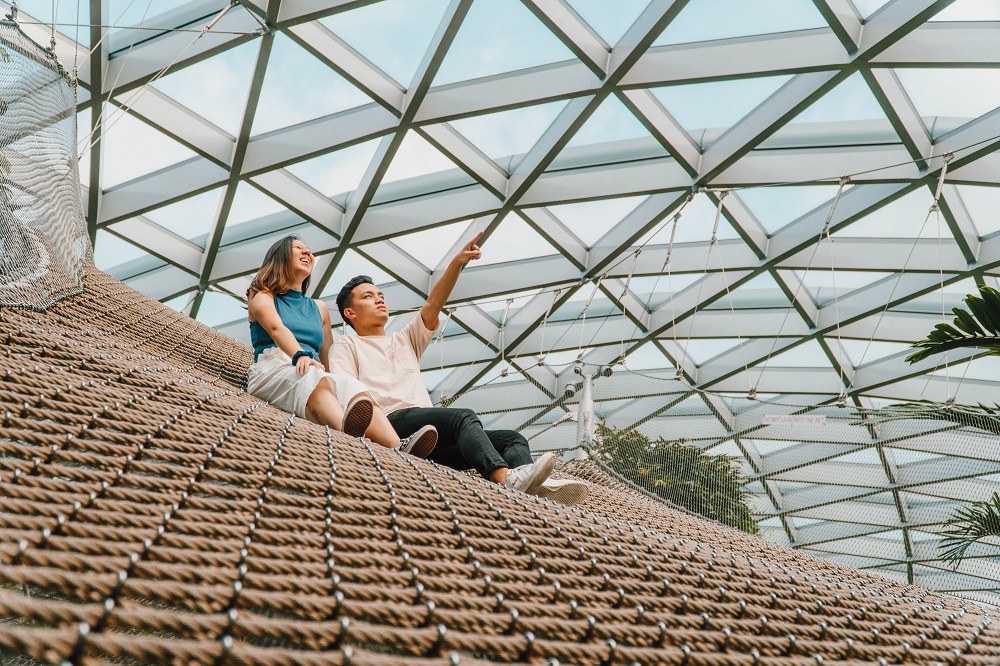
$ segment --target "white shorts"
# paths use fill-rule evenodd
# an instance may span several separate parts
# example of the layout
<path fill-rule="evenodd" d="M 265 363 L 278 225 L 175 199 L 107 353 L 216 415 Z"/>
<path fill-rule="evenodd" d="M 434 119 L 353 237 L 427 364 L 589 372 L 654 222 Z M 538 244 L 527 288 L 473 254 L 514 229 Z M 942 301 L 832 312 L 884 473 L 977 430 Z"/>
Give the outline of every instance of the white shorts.
<path fill-rule="evenodd" d="M 250 365 L 248 371 L 247 392 L 279 408 L 311 421 L 313 420 L 306 409 L 308 399 L 317 386 L 324 378 L 329 381 L 342 408 L 346 409 L 348 403 L 355 396 L 362 393 L 369 395 L 374 400 L 366 386 L 359 380 L 348 375 L 327 373 L 314 366 L 302 375 L 298 374 L 289 357 L 276 346 L 263 351 L 257 361 Z"/>

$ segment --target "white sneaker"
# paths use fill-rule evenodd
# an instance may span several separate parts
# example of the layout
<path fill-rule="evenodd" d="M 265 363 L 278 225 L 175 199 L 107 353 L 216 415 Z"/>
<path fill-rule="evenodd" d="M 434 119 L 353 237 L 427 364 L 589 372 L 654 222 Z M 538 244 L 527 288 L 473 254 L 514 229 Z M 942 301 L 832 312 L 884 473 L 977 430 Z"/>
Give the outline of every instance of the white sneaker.
<path fill-rule="evenodd" d="M 556 461 L 556 456 L 550 452 L 546 452 L 533 463 L 525 465 L 509 470 L 505 483 L 505 487 L 531 494 L 538 494 L 538 489 L 551 473 Z"/>
<path fill-rule="evenodd" d="M 419 429 L 409 437 L 402 439 L 399 447 L 399 451 L 413 456 L 419 458 L 426 458 L 434 450 L 438 437 L 437 429 L 429 424 Z"/>
<path fill-rule="evenodd" d="M 539 496 L 558 502 L 567 506 L 571 506 L 583 501 L 589 496 L 589 488 L 587 484 L 581 481 L 564 479 L 553 479 L 549 478 L 542 483 L 536 493 Z"/>

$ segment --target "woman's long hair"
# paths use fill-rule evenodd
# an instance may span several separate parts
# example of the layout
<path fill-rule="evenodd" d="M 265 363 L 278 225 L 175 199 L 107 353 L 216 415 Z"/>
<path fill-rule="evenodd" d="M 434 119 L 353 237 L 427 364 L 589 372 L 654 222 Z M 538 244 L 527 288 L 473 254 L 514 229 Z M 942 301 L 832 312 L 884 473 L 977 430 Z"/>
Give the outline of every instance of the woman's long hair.
<path fill-rule="evenodd" d="M 247 297 L 248 301 L 259 292 L 267 292 L 277 296 L 287 293 L 294 276 L 291 258 L 292 243 L 301 239 L 296 235 L 288 235 L 272 245 L 266 253 L 261 267 L 252 281 L 247 291 Z M 311 276 L 309 276 L 302 282 L 302 291 L 306 292 Z"/>

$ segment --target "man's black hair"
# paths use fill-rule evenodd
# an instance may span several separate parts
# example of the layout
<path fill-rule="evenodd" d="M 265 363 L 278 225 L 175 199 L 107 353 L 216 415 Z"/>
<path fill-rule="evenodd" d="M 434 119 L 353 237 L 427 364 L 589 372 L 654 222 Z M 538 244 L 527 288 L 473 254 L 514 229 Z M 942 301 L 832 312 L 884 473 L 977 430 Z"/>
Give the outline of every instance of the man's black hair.
<path fill-rule="evenodd" d="M 362 275 L 358 275 L 347 282 L 342 288 L 338 294 L 336 302 L 339 312 L 344 322 L 353 325 L 349 322 L 344 313 L 345 309 L 351 306 L 352 293 L 354 288 L 362 284 L 375 284 L 370 276 Z"/>

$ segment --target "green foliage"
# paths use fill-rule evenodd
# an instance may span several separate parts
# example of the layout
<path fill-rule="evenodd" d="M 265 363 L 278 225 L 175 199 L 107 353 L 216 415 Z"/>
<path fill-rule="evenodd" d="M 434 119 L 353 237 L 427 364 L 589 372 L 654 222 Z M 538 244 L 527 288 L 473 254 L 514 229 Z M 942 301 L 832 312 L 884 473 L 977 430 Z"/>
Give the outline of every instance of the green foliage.
<path fill-rule="evenodd" d="M 955 315 L 954 325 L 937 324 L 925 339 L 912 344 L 920 349 L 905 359 L 913 364 L 932 355 L 960 348 L 976 347 L 984 350 L 986 355 L 1000 355 L 1000 292 L 990 287 L 979 285 L 979 297 L 970 294 L 964 299 L 968 309 L 953 308 Z M 1000 494 L 995 492 L 988 501 L 975 503 L 957 510 L 945 524 L 944 538 L 939 546 L 943 558 L 957 567 L 972 544 L 988 536 L 1000 536 Z M 942 411 L 942 418 L 964 423 L 970 413 L 985 416 L 975 425 L 1000 435 L 1000 422 L 996 419 L 999 410 L 980 404 L 978 410 L 973 407 L 961 407 L 949 415 L 949 410 Z"/>
<path fill-rule="evenodd" d="M 660 438 L 653 440 L 634 430 L 621 430 L 600 425 L 592 453 L 598 461 L 642 488 L 692 512 L 752 534 L 758 534 L 759 530 L 746 503 L 749 493 L 745 488 L 746 482 L 738 468 L 730 458 L 724 455 L 707 455 L 699 448 Z"/>
<path fill-rule="evenodd" d="M 1000 537 L 1000 495 L 995 491 L 989 500 L 975 503 L 957 510 L 945 524 L 944 538 L 939 546 L 942 551 L 942 559 L 949 560 L 956 569 L 969 547 L 974 543 L 986 537 Z"/>
<path fill-rule="evenodd" d="M 878 410 L 877 415 L 866 414 L 864 419 L 850 424 L 857 426 L 872 426 L 893 421 L 913 419 L 920 419 L 952 422 L 964 426 L 977 428 L 1000 436 L 1000 404 L 990 407 L 980 403 L 976 406 L 969 405 L 947 404 L 929 401 L 916 401 L 887 406 Z"/>
<path fill-rule="evenodd" d="M 932 355 L 960 348 L 977 347 L 984 349 L 987 355 L 1000 355 L 1000 292 L 990 287 L 980 285 L 979 296 L 968 294 L 964 300 L 969 309 L 952 308 L 956 318 L 953 325 L 943 323 L 936 325 L 926 338 L 911 345 L 920 349 L 907 357 L 906 361 L 913 363 L 920 361 Z"/>

